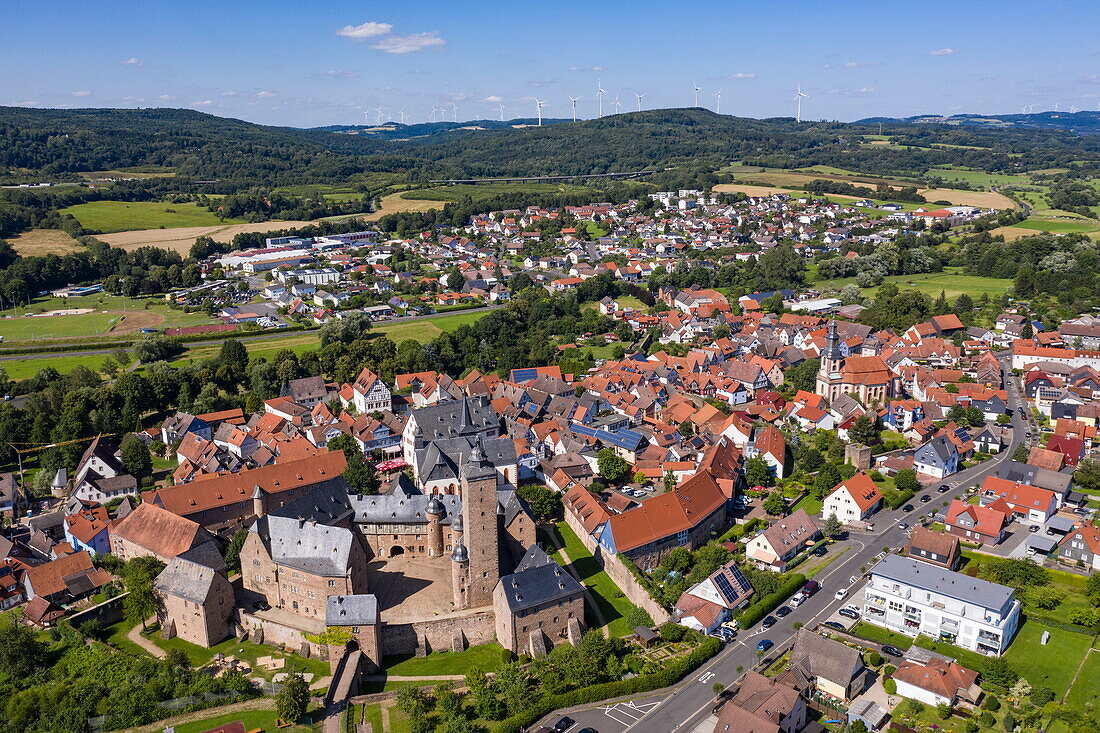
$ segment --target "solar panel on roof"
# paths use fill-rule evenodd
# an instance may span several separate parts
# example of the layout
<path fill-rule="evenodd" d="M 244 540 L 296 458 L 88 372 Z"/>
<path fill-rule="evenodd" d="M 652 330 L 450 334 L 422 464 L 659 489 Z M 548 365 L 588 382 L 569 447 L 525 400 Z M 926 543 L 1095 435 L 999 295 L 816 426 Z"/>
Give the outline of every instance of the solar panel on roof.
<path fill-rule="evenodd" d="M 715 577 L 715 582 L 719 590 L 728 601 L 736 597 L 736 594 L 733 588 L 725 574 L 720 574 Z"/>

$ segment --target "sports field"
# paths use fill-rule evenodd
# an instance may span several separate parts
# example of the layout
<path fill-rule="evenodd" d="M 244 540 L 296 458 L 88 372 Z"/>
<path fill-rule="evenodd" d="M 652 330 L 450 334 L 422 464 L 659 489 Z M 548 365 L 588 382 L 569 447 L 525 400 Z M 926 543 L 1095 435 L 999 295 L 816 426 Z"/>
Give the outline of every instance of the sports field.
<path fill-rule="evenodd" d="M 193 203 L 135 202 L 115 201 L 95 201 L 60 209 L 61 213 L 73 215 L 83 227 L 105 233 L 147 229 L 204 226 L 239 222 L 234 219 L 222 220 L 205 208 Z"/>
<path fill-rule="evenodd" d="M 185 312 L 171 309 L 160 299 L 129 299 L 122 296 L 100 293 L 81 297 L 59 298 L 49 297 L 36 299 L 28 306 L 21 306 L 0 311 L 0 334 L 6 342 L 35 339 L 88 337 L 110 333 L 125 333 L 147 328 L 161 328 L 207 324 L 214 322 L 206 314 Z M 88 309 L 92 312 L 69 315 L 41 315 L 52 311 Z"/>

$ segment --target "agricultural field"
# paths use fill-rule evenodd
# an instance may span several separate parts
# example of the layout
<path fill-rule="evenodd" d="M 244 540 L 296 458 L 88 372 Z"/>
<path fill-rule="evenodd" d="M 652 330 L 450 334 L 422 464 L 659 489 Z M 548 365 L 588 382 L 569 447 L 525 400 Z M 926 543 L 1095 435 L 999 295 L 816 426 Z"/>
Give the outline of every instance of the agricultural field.
<path fill-rule="evenodd" d="M 520 193 L 534 195 L 549 195 L 593 192 L 595 190 L 584 186 L 554 183 L 488 183 L 484 184 L 459 184 L 407 191 L 400 194 L 401 198 L 450 202 L 469 197 L 475 201 L 487 199 L 504 194 Z"/>
<path fill-rule="evenodd" d="M 1046 232 L 1058 234 L 1091 232 L 1100 229 L 1100 222 L 1070 214 L 1064 214 L 1063 218 L 1044 215 L 1036 215 L 1014 225 L 1014 227 L 1033 230 L 1037 232 Z"/>
<path fill-rule="evenodd" d="M 135 168 L 106 170 L 82 172 L 77 174 L 87 180 L 120 179 L 143 179 L 172 177 L 176 174 L 172 168 L 155 166 L 140 166 Z"/>
<path fill-rule="evenodd" d="M 412 339 L 422 343 L 427 343 L 442 333 L 453 331 L 463 325 L 471 324 L 483 317 L 490 311 L 486 309 L 481 309 L 447 314 L 433 317 L 393 323 L 384 323 L 374 326 L 373 332 L 385 334 L 392 340 L 399 342 L 406 339 Z"/>
<path fill-rule="evenodd" d="M 219 242 L 231 242 L 237 233 L 264 232 L 275 232 L 315 225 L 314 221 L 271 221 L 262 223 L 242 224 L 221 224 L 217 226 L 195 226 L 172 228 L 159 228 L 128 231 L 96 236 L 101 240 L 126 250 L 132 250 L 144 246 L 153 246 L 177 252 L 186 258 L 196 238 L 200 236 L 208 236 Z M 339 218 L 370 218 L 360 215 L 352 215 Z"/>
<path fill-rule="evenodd" d="M 926 175 L 940 177 L 948 181 L 965 182 L 973 186 L 980 186 L 987 187 L 999 185 L 1017 184 L 1026 185 L 1030 184 L 1030 177 L 1025 175 L 1007 174 L 997 174 L 965 169 L 947 168 L 935 168 L 927 170 Z"/>
<path fill-rule="evenodd" d="M 209 226 L 228 223 L 236 223 L 241 220 L 221 220 L 207 209 L 195 203 L 139 202 L 111 201 L 94 201 L 64 208 L 59 212 L 74 216 L 86 229 L 107 233 L 146 229 Z"/>
<path fill-rule="evenodd" d="M 445 203 L 441 200 L 418 199 L 411 197 L 406 198 L 403 193 L 393 193 L 381 198 L 376 210 L 362 218 L 368 221 L 376 221 L 388 214 L 407 212 L 423 212 L 442 208 Z M 332 217 L 329 219 L 348 218 L 344 217 Z"/>
<path fill-rule="evenodd" d="M 1012 209 L 1017 208 L 1017 204 L 1006 196 L 996 192 L 968 191 L 938 188 L 936 189 L 919 189 L 918 193 L 923 196 L 930 202 L 944 200 L 953 205 L 964 206 L 975 206 L 983 208 L 1006 209 Z"/>
<path fill-rule="evenodd" d="M 43 256 L 49 254 L 64 255 L 79 251 L 83 248 L 64 231 L 52 229 L 33 229 L 14 236 L 7 240 L 14 250 L 22 256 Z"/>

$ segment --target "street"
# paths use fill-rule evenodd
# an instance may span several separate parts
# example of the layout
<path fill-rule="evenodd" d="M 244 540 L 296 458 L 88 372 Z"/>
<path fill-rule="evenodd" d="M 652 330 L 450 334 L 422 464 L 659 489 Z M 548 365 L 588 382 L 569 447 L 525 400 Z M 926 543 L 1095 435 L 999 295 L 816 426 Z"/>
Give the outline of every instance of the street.
<path fill-rule="evenodd" d="M 761 639 L 769 639 L 779 650 L 790 643 L 796 631 L 794 623 L 812 629 L 853 599 L 836 600 L 833 595 L 841 588 L 851 589 L 863 582 L 865 573 L 885 550 L 903 548 L 908 544 L 908 531 L 900 528 L 899 523 L 915 526 L 922 515 L 933 508 L 941 512 L 947 503 L 998 470 L 1025 438 L 1029 423 L 1017 413 L 1021 403 L 1011 372 L 1006 370 L 1004 353 L 999 357 L 1008 393 L 1008 405 L 1012 413 L 1012 440 L 1010 445 L 991 459 L 949 477 L 942 482 L 951 488 L 941 495 L 934 489 L 941 481 L 925 487 L 911 501 L 913 511 L 884 509 L 874 516 L 875 533 L 852 532 L 848 540 L 831 545 L 831 552 L 841 551 L 846 545 L 850 548 L 843 556 L 813 578 L 821 584 L 821 589 L 766 632 L 758 627 L 744 630 L 717 655 L 674 687 L 617 705 L 599 704 L 578 710 L 558 711 L 540 721 L 541 725 L 552 725 L 564 712 L 577 721 L 577 728 L 588 726 L 602 733 L 622 733 L 626 731 L 692 731 L 710 716 L 715 703 L 714 684 L 733 687 L 744 672 L 759 661 L 756 645 Z M 933 502 L 919 503 L 920 495 L 931 493 Z"/>

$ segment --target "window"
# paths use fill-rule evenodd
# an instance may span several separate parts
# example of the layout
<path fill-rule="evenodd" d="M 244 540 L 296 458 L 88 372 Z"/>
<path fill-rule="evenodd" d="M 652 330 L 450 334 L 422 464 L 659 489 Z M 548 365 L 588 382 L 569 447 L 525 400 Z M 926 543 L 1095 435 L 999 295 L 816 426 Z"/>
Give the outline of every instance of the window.
<path fill-rule="evenodd" d="M 328 586 L 331 587 L 335 586 L 335 581 L 331 579 L 327 581 Z"/>

